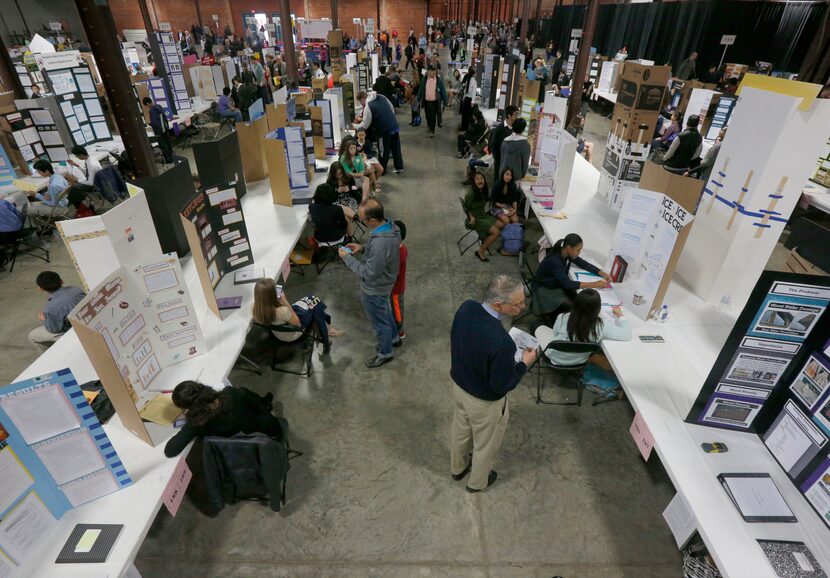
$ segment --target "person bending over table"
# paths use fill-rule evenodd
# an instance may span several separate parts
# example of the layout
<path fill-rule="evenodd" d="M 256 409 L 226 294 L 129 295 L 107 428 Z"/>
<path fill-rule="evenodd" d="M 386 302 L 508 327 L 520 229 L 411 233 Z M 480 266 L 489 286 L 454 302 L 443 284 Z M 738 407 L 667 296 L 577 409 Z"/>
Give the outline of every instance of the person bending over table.
<path fill-rule="evenodd" d="M 326 183 L 332 186 L 337 194 L 337 198 L 336 203 L 349 208 L 356 214 L 363 199 L 360 188 L 352 175 L 345 171 L 343 165 L 338 161 L 333 161 L 330 167 Z"/>
<path fill-rule="evenodd" d="M 30 204 L 28 212 L 29 218 L 34 217 L 37 223 L 43 223 L 50 215 L 54 217 L 64 217 L 70 214 L 67 198 L 60 199 L 60 195 L 69 187 L 69 183 L 62 175 L 56 174 L 51 163 L 44 159 L 38 159 L 33 165 L 34 170 L 42 177 L 48 178 L 47 191 L 45 195 L 38 193 L 31 193 L 29 197 Z"/>
<path fill-rule="evenodd" d="M 578 290 L 588 288 L 595 289 L 607 286 L 609 278 L 608 274 L 579 257 L 583 247 L 583 239 L 577 234 L 571 233 L 557 241 L 540 264 L 533 278 L 531 287 L 533 296 L 532 309 L 534 314 L 542 316 L 565 311 L 570 307 L 570 303 L 576 296 Z M 601 276 L 602 280 L 590 282 L 581 282 L 570 279 L 569 270 L 572 263 L 585 270 Z"/>
<path fill-rule="evenodd" d="M 173 391 L 172 400 L 175 406 L 185 411 L 185 425 L 165 445 L 164 452 L 167 457 L 174 457 L 181 453 L 191 441 L 197 437 L 216 436 L 231 437 L 239 433 L 261 433 L 278 440 L 284 440 L 288 427 L 287 421 L 271 414 L 273 393 L 260 396 L 244 387 L 227 387 L 219 391 L 194 381 L 185 381 L 178 384 Z"/>
<path fill-rule="evenodd" d="M 36 283 L 39 289 L 49 295 L 48 299 L 38 317 L 42 325 L 34 329 L 28 335 L 30 342 L 44 352 L 71 328 L 67 316 L 78 303 L 85 297 L 85 293 L 80 288 L 71 286 L 64 286 L 62 278 L 54 271 L 42 271 L 36 278 Z"/>
<path fill-rule="evenodd" d="M 312 203 L 309 207 L 309 213 L 314 227 L 314 238 L 319 242 L 334 243 L 353 237 L 355 211 L 346 205 L 337 204 L 338 195 L 333 186 L 327 183 L 322 183 L 316 188 Z"/>
<path fill-rule="evenodd" d="M 254 320 L 258 323 L 264 325 L 286 325 L 298 328 L 296 332 L 284 331 L 272 331 L 273 335 L 280 341 L 293 342 L 301 338 L 304 330 L 313 324 L 315 333 L 323 344 L 325 354 L 329 353 L 330 349 L 329 337 L 334 338 L 342 336 L 345 332 L 330 325 L 332 319 L 326 312 L 327 306 L 317 297 L 310 295 L 292 304 L 288 300 L 282 288 L 277 286 L 271 277 L 258 280 L 254 288 L 254 300 L 252 314 Z"/>
<path fill-rule="evenodd" d="M 487 204 L 489 200 L 486 178 L 483 173 L 477 172 L 473 178 L 473 185 L 466 195 L 464 201 L 466 207 L 470 215 L 470 223 L 474 228 L 481 242 L 480 246 L 475 252 L 475 256 L 481 261 L 488 263 L 489 259 L 486 255 L 486 251 L 500 236 L 504 223 L 487 211 Z"/>
<path fill-rule="evenodd" d="M 341 143 L 339 161 L 342 166 L 344 171 L 352 175 L 356 183 L 362 192 L 362 202 L 369 198 L 370 186 L 370 181 L 368 177 L 370 171 L 366 165 L 364 157 L 357 152 L 357 143 L 353 136 L 346 136 Z"/>
<path fill-rule="evenodd" d="M 491 193 L 491 206 L 490 210 L 491 214 L 501 222 L 502 227 L 512 223 L 518 223 L 519 220 L 517 210 L 520 197 L 519 190 L 513 178 L 513 171 L 509 168 L 504 168 L 501 172 L 499 180 L 494 183 Z"/>
<path fill-rule="evenodd" d="M 601 318 L 601 297 L 595 289 L 586 289 L 578 293 L 572 304 L 570 312 L 559 315 L 552 328 L 543 325 L 536 328 L 535 335 L 542 350 L 555 365 L 577 365 L 587 361 L 610 373 L 614 372 L 602 351 L 594 354 L 566 352 L 545 349 L 553 341 L 562 341 L 599 343 L 604 339 L 619 341 L 629 341 L 633 337 L 628 321 L 624 318 L 620 307 L 613 307 L 614 322 L 610 322 Z"/>

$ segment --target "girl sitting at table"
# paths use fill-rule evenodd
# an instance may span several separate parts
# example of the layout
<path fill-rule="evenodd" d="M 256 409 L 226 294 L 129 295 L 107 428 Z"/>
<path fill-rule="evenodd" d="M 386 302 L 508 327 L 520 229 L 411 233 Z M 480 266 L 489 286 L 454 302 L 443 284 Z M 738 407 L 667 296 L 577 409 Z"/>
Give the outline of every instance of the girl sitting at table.
<path fill-rule="evenodd" d="M 338 161 L 333 161 L 330 166 L 326 182 L 334 188 L 337 194 L 336 204 L 350 208 L 356 214 L 360 204 L 368 198 L 368 191 L 361 193 L 361 187 L 359 187 L 352 175 L 345 171 L 343 165 Z"/>
<path fill-rule="evenodd" d="M 601 319 L 601 297 L 595 289 L 586 289 L 578 293 L 573 301 L 570 312 L 559 315 L 552 328 L 543 325 L 536 329 L 535 334 L 540 346 L 553 364 L 560 365 L 578 365 L 587 362 L 597 366 L 609 373 L 613 373 L 610 363 L 602 352 L 592 354 L 584 353 L 564 352 L 545 348 L 553 341 L 564 341 L 588 343 L 599 343 L 604 339 L 619 341 L 629 341 L 633 337 L 628 321 L 624 318 L 620 307 L 613 307 L 614 321 Z"/>
<path fill-rule="evenodd" d="M 519 221 L 517 210 L 520 197 L 519 190 L 513 178 L 513 172 L 511 168 L 506 168 L 501 171 L 500 179 L 494 183 L 491 193 L 491 214 L 499 220 L 503 226 L 513 223 L 518 223 Z"/>
<path fill-rule="evenodd" d="M 381 192 L 381 187 L 378 180 L 384 173 L 382 166 L 375 155 L 374 147 L 371 142 L 367 140 L 367 134 L 365 129 L 358 129 L 356 133 L 357 145 L 357 152 L 362 155 L 369 171 L 370 187 L 377 193 Z"/>
<path fill-rule="evenodd" d="M 542 317 L 549 315 L 555 316 L 568 310 L 579 289 L 606 287 L 610 278 L 608 274 L 580 257 L 583 246 L 583 240 L 578 234 L 570 233 L 555 243 L 537 269 L 531 282 L 532 296 L 531 310 L 533 314 Z M 569 278 L 569 270 L 572 263 L 581 268 L 603 278 L 596 281 L 576 281 Z"/>
<path fill-rule="evenodd" d="M 288 422 L 271 414 L 273 393 L 260 396 L 245 387 L 226 387 L 220 391 L 194 381 L 185 381 L 178 384 L 173 391 L 172 398 L 174 406 L 185 411 L 185 425 L 165 445 L 164 452 L 167 457 L 173 457 L 181 453 L 194 438 L 209 436 L 231 437 L 239 433 L 251 434 L 257 432 L 265 434 L 278 440 L 283 440 L 288 427 Z"/>
<path fill-rule="evenodd" d="M 469 215 L 469 224 L 473 227 L 481 241 L 480 247 L 473 254 L 482 262 L 488 262 L 489 258 L 486 255 L 487 250 L 499 237 L 504 224 L 487 211 L 487 205 L 489 200 L 486 179 L 484 173 L 476 172 L 473 178 L 473 183 L 471 188 L 464 198 L 464 203 Z"/>
<path fill-rule="evenodd" d="M 345 171 L 353 176 L 357 185 L 362 191 L 362 201 L 368 200 L 370 188 L 369 169 L 363 156 L 357 152 L 357 146 L 356 139 L 352 136 L 347 136 L 342 141 L 340 148 L 340 152 L 339 161 Z"/>

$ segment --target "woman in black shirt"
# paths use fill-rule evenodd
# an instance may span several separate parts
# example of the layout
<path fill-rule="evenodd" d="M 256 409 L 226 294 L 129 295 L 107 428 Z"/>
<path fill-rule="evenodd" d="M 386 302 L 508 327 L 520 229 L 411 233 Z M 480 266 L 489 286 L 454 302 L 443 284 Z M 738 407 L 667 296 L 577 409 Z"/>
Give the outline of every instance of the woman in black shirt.
<path fill-rule="evenodd" d="M 323 183 L 316 188 L 312 203 L 309 207 L 309 214 L 315 227 L 314 236 L 317 241 L 328 243 L 333 243 L 339 241 L 345 237 L 351 237 L 353 233 L 353 221 L 355 217 L 355 211 L 346 206 L 336 204 L 338 196 L 334 188 L 329 183 Z"/>
<path fill-rule="evenodd" d="M 346 172 L 342 164 L 338 161 L 334 161 L 330 166 L 326 184 L 332 186 L 336 192 L 336 204 L 347 207 L 356 213 L 362 198 L 362 192 L 352 175 Z"/>
<path fill-rule="evenodd" d="M 273 393 L 262 397 L 245 388 L 226 387 L 220 392 L 195 381 L 185 381 L 176 386 L 172 395 L 173 403 L 179 408 L 185 410 L 186 420 L 184 427 L 167 442 L 164 450 L 166 457 L 173 457 L 182 452 L 190 441 L 197 437 L 211 436 L 230 437 L 240 433 L 262 433 L 278 440 L 283 440 L 287 429 L 287 423 L 271 414 Z"/>
<path fill-rule="evenodd" d="M 494 185 L 491 192 L 491 214 L 497 218 L 505 226 L 512 223 L 518 223 L 519 220 L 517 212 L 518 205 L 520 198 L 518 187 L 513 179 L 513 173 L 511 168 L 506 168 L 501 171 L 500 179 Z"/>

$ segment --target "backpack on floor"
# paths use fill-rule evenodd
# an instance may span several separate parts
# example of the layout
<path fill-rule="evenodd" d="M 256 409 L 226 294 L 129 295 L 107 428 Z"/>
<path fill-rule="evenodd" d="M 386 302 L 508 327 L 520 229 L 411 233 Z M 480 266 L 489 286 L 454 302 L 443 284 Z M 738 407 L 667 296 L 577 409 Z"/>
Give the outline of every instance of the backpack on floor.
<path fill-rule="evenodd" d="M 416 116 L 413 122 L 413 126 L 415 126 L 416 127 L 421 125 L 422 120 L 420 115 L 419 115 L 417 116 Z"/>
<path fill-rule="evenodd" d="M 523 246 L 524 227 L 521 224 L 516 223 L 505 226 L 501 233 L 502 241 L 503 241 L 502 248 L 503 251 L 510 254 L 517 255 L 521 250 Z"/>

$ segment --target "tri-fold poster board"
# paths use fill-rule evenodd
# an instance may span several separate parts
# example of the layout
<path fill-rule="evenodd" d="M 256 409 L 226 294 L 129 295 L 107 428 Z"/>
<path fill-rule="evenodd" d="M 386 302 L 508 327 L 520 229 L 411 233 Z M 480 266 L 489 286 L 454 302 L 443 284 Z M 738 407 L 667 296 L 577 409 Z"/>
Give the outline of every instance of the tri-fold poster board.
<path fill-rule="evenodd" d="M 47 154 L 36 120 L 46 123 L 45 127 L 54 126 L 54 121 L 50 112 L 38 110 L 22 110 L 4 115 L 5 119 L 12 131 L 11 135 L 15 145 L 27 163 L 31 163 Z M 60 150 L 60 154 L 49 158 L 54 161 L 61 160 L 60 156 L 66 156 L 66 152 L 56 128 L 55 129 L 56 136 L 55 143 Z"/>
<path fill-rule="evenodd" d="M 764 271 L 741 313 L 686 419 L 688 423 L 757 433 L 784 471 L 818 513 L 825 524 L 830 527 L 830 389 L 830 315 L 827 311 L 830 304 L 830 279 L 820 276 Z"/>
<path fill-rule="evenodd" d="M 74 144 L 83 146 L 99 142 L 111 141 L 112 137 L 96 90 L 92 74 L 87 63 L 82 61 L 81 65 L 75 67 L 44 71 L 51 90 L 57 97 L 62 115 L 69 129 Z"/>
<path fill-rule="evenodd" d="M 197 317 L 177 256 L 171 253 L 158 258 L 144 260 L 118 268 L 87 294 L 68 317 L 97 374 L 125 427 L 147 443 L 153 445 L 153 440 L 139 414 L 139 409 L 161 389 L 169 388 L 169 384 L 158 385 L 156 379 L 164 368 L 202 354 L 206 351 Z"/>
<path fill-rule="evenodd" d="M 4 490 L 0 494 L 0 576 L 11 577 L 19 575 L 20 566 L 37 556 L 60 518 L 69 510 L 130 485 L 132 481 L 76 380 L 68 368 L 0 387 L 0 484 Z"/>
<path fill-rule="evenodd" d="M 619 285 L 615 285 L 615 291 L 625 301 L 626 307 L 645 320 L 659 310 L 694 220 L 694 214 L 701 192 L 702 183 L 698 180 L 673 174 L 650 162 L 646 162 L 638 188 L 629 192 L 622 207 L 615 231 L 611 255 L 612 263 L 621 259 L 626 263 L 626 272 Z"/>
<path fill-rule="evenodd" d="M 540 215 L 557 215 L 564 209 L 567 199 L 576 152 L 577 144 L 577 139 L 553 122 L 547 124 L 545 130 L 538 135 L 540 139 L 536 181 L 530 188 L 535 201 L 541 206 Z M 553 116 L 544 113 L 543 117 Z"/>
<path fill-rule="evenodd" d="M 200 190 L 181 212 L 181 218 L 208 307 L 221 319 L 221 314 L 214 291 L 224 275 L 234 270 L 252 265 L 254 260 L 241 205 L 236 195 L 235 182 L 230 182 L 223 185 Z"/>

